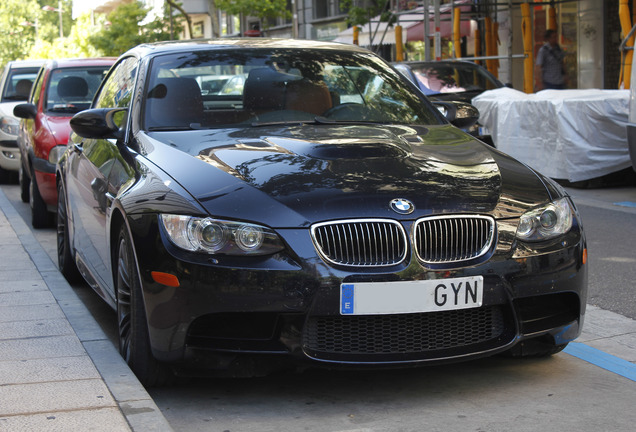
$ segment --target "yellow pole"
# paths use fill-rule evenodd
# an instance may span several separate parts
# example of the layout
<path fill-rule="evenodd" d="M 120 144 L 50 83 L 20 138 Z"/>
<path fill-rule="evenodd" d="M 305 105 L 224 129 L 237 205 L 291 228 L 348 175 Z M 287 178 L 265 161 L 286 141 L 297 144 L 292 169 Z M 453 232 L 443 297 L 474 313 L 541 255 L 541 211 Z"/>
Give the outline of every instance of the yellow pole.
<path fill-rule="evenodd" d="M 396 53 L 396 61 L 400 62 L 404 60 L 403 53 L 402 32 L 402 26 L 400 25 L 396 25 L 395 27 L 395 31 Z"/>
<path fill-rule="evenodd" d="M 622 53 L 622 64 L 619 82 L 619 88 L 621 88 L 621 83 L 623 89 L 630 89 L 631 79 L 632 60 L 633 56 L 633 50 L 630 49 Z M 620 0 L 619 9 L 619 15 L 623 37 L 627 35 L 631 29 L 632 25 L 630 15 L 628 0 Z M 634 46 L 634 35 L 626 43 L 625 47 L 629 48 Z"/>
<path fill-rule="evenodd" d="M 492 46 L 492 51 L 494 56 L 498 56 L 498 46 L 499 42 L 498 29 L 499 25 L 496 21 L 495 23 L 493 23 Z M 498 71 L 500 64 L 498 59 L 493 59 L 493 70 L 490 72 L 498 79 Z"/>
<path fill-rule="evenodd" d="M 486 56 L 493 56 L 492 47 L 492 19 L 489 17 L 485 17 L 485 40 Z M 492 73 L 494 69 L 493 61 L 489 59 L 486 62 L 486 66 L 488 70 Z"/>
<path fill-rule="evenodd" d="M 474 34 L 474 53 L 475 57 L 477 57 L 481 56 L 481 31 L 477 28 L 476 27 Z M 481 65 L 481 60 L 476 60 L 475 63 Z"/>
<path fill-rule="evenodd" d="M 456 59 L 457 58 L 461 58 L 461 44 L 460 40 L 461 36 L 460 29 L 460 24 L 461 12 L 459 7 L 455 7 L 454 10 L 453 34 L 454 41 L 453 44 Z"/>
<path fill-rule="evenodd" d="M 534 89 L 534 76 L 533 72 L 534 68 L 534 56 L 533 52 L 532 29 L 530 10 L 530 5 L 526 3 L 521 4 L 522 18 L 522 32 L 525 58 L 524 61 L 524 92 L 529 93 L 533 93 Z"/>
<path fill-rule="evenodd" d="M 549 7 L 548 5 L 548 18 L 547 29 L 556 31 L 557 30 L 556 19 L 556 9 L 554 5 L 550 5 Z"/>
<path fill-rule="evenodd" d="M 360 30 L 358 26 L 354 26 L 353 29 L 353 44 L 355 45 L 359 45 L 359 32 Z"/>

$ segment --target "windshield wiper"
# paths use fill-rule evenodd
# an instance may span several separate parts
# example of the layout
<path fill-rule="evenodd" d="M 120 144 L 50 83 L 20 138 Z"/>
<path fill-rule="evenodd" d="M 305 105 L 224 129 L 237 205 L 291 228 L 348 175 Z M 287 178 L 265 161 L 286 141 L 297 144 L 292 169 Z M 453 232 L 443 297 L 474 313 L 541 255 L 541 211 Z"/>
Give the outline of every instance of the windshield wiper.
<path fill-rule="evenodd" d="M 57 113 L 71 113 L 73 114 L 84 110 L 77 107 L 63 106 L 65 107 L 55 107 L 47 109 L 48 112 Z"/>
<path fill-rule="evenodd" d="M 200 130 L 205 129 L 198 123 L 192 123 L 188 125 L 183 125 L 175 126 L 177 125 L 161 126 L 156 126 L 148 127 L 147 131 L 177 131 L 196 130 Z"/>
<path fill-rule="evenodd" d="M 252 122 L 251 125 L 253 127 L 276 126 L 290 126 L 294 125 L 313 124 L 318 123 L 314 120 L 281 120 L 279 121 L 257 122 Z"/>
<path fill-rule="evenodd" d="M 308 119 L 302 120 L 286 120 L 266 122 L 255 122 L 251 123 L 251 127 L 276 126 L 281 126 L 304 125 L 306 124 L 321 125 L 354 124 L 377 124 L 382 122 L 367 121 L 361 120 L 335 120 L 331 119 L 321 116 L 315 116 L 312 121 Z"/>

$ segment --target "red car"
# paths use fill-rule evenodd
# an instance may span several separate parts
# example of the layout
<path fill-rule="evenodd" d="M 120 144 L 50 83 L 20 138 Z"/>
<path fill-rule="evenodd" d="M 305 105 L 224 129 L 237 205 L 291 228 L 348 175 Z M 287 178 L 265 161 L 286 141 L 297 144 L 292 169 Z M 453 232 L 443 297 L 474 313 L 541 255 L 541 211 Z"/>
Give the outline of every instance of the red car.
<path fill-rule="evenodd" d="M 89 107 L 96 92 L 103 78 L 114 62 L 115 58 L 49 60 L 40 70 L 32 88 L 28 103 L 17 105 L 14 109 L 14 115 L 22 119 L 18 139 L 22 162 L 19 176 L 22 200 L 30 203 L 32 214 L 32 224 L 35 229 L 51 225 L 56 211 L 57 203 L 57 193 L 55 175 L 55 165 L 65 149 L 71 130 L 68 122 L 74 114 Z"/>

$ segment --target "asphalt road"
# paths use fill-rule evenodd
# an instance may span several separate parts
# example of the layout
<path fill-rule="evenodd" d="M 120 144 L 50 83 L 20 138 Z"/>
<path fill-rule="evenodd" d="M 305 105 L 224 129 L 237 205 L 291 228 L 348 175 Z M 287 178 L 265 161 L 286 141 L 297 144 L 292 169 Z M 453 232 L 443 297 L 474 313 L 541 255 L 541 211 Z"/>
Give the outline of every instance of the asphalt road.
<path fill-rule="evenodd" d="M 636 418 L 633 402 L 636 398 L 636 382 L 564 353 L 549 358 L 519 360 L 497 357 L 457 364 L 404 370 L 356 372 L 313 370 L 248 379 L 208 379 L 182 380 L 172 387 L 148 390 L 175 431 L 263 432 L 270 431 L 320 431 L 347 432 L 472 430 L 477 431 L 596 431 L 600 430 L 631 431 Z M 616 191 L 572 190 L 581 213 L 588 238 L 590 271 L 589 304 L 636 319 L 636 299 L 633 288 L 636 273 L 636 256 L 631 249 L 636 242 L 636 207 L 613 204 L 620 201 L 636 202 L 636 187 Z M 116 336 L 115 314 L 85 284 L 73 286 L 114 343 Z M 2 185 L 3 191 L 29 225 L 29 207 L 20 201 L 18 187 L 14 185 Z M 33 232 L 49 255 L 55 258 L 55 232 L 52 228 Z"/>
<path fill-rule="evenodd" d="M 581 214 L 588 243 L 589 271 L 589 280 L 588 303 L 636 320 L 636 186 L 616 189 L 569 189 Z"/>

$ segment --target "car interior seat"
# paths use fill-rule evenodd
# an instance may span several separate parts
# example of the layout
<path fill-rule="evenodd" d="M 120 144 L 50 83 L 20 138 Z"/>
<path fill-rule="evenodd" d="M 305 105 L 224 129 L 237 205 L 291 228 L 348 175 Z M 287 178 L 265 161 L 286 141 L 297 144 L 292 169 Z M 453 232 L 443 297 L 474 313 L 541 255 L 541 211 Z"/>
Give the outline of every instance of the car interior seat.
<path fill-rule="evenodd" d="M 69 76 L 63 78 L 58 82 L 57 89 L 58 96 L 65 101 L 80 100 L 86 99 L 88 92 L 88 84 L 84 78 L 75 76 Z"/>
<path fill-rule="evenodd" d="M 294 110 L 303 111 L 318 115 L 322 114 L 328 109 L 332 107 L 332 98 L 327 86 L 323 81 L 305 79 L 299 75 L 280 72 L 270 68 L 258 68 L 251 70 L 245 82 L 243 93 L 243 105 L 246 110 L 257 112 L 272 110 Z"/>
<path fill-rule="evenodd" d="M 190 127 L 194 124 L 201 124 L 204 120 L 204 108 L 201 90 L 196 80 L 192 78 L 163 78 L 158 80 L 156 84 L 148 93 L 146 104 L 146 127 L 153 127 L 174 126 L 181 127 L 185 126 Z"/>
<path fill-rule="evenodd" d="M 32 85 L 32 81 L 27 79 L 22 79 L 17 82 L 17 83 L 15 87 L 16 96 L 18 96 L 23 99 L 26 100 L 28 99 Z"/>

